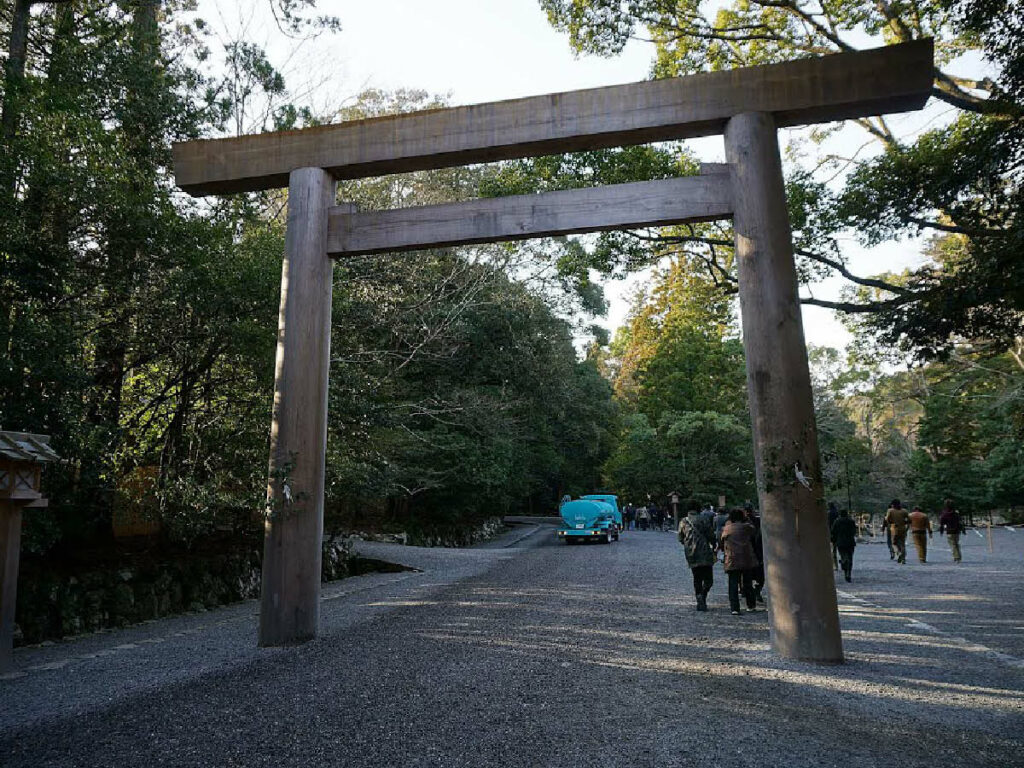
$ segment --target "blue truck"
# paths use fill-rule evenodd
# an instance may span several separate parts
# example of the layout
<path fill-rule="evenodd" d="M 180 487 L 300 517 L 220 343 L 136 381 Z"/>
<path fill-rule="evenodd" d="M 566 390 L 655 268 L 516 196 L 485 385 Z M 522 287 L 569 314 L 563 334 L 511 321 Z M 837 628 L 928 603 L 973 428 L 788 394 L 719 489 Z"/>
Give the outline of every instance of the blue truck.
<path fill-rule="evenodd" d="M 584 541 L 597 541 L 603 543 L 610 543 L 618 538 L 623 526 L 622 516 L 617 503 L 617 496 L 609 494 L 590 494 L 575 500 L 565 497 L 560 504 L 560 513 L 563 525 L 557 530 L 557 537 L 569 544 Z"/>

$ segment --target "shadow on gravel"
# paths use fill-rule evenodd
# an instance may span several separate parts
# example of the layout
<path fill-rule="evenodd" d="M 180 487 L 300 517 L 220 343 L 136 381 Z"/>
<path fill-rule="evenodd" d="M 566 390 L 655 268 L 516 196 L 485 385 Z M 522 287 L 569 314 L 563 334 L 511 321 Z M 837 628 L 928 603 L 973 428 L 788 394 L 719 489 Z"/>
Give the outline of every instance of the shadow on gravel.
<path fill-rule="evenodd" d="M 419 572 L 419 569 L 397 563 L 366 557 L 358 556 L 352 558 L 349 562 L 349 576 L 359 576 L 371 573 Z"/>
<path fill-rule="evenodd" d="M 663 544 L 554 551 L 542 547 L 471 578 L 435 589 L 417 582 L 415 588 L 357 594 L 344 609 L 389 607 L 380 616 L 300 647 L 259 653 L 247 666 L 138 695 L 103 710 L 51 720 L 45 728 L 27 728 L 0 741 L 0 764 L 7 766 L 221 766 L 288 765 L 518 767 L 554 766 L 660 768 L 707 765 L 716 768 L 807 768 L 823 766 L 1012 768 L 1024 765 L 1022 674 L 981 646 L 926 630 L 919 621 L 887 612 L 857 597 L 840 597 L 847 664 L 833 667 L 782 661 L 770 654 L 766 613 L 730 617 L 717 584 L 711 612 L 695 614 L 678 565 L 658 554 Z M 945 611 L 958 600 L 920 600 L 921 610 Z"/>
<path fill-rule="evenodd" d="M 976 681 L 972 668 L 994 664 L 981 650 L 976 656 L 958 640 L 925 634 L 902 620 L 863 606 L 843 604 L 842 613 L 847 664 L 834 667 L 783 661 L 770 654 L 765 613 L 733 619 L 721 608 L 700 622 L 676 620 L 692 611 L 690 601 L 617 595 L 612 604 L 602 596 L 588 595 L 588 584 L 579 584 L 560 589 L 515 590 L 476 588 L 470 598 L 452 604 L 461 609 L 462 620 L 422 632 L 424 638 L 458 647 L 481 646 L 488 650 L 560 665 L 566 668 L 599 667 L 676 679 L 682 684 L 713 692 L 708 705 L 779 727 L 879 729 L 882 718 L 898 712 L 915 721 L 958 730 L 975 741 L 985 732 L 999 744 L 1024 746 L 1008 737 L 1017 737 L 1024 713 L 1024 691 L 1017 687 L 1022 677 L 1009 669 L 1003 684 Z M 843 724 L 830 720 L 828 724 L 807 722 L 807 711 L 842 710 Z M 523 612 L 521 621 L 508 615 Z"/>

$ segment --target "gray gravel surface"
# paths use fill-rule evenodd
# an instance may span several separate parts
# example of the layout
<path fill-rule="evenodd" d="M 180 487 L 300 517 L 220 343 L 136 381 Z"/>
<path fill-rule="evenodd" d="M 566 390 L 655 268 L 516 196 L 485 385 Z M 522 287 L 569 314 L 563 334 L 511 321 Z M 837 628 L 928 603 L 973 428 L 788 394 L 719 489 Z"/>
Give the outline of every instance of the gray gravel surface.
<path fill-rule="evenodd" d="M 879 544 L 858 548 L 853 584 L 839 584 L 847 664 L 833 667 L 779 661 L 768 650 L 767 614 L 729 615 L 720 565 L 708 614 L 696 613 L 680 548 L 670 533 L 627 533 L 615 544 L 567 547 L 554 542 L 552 528 L 522 528 L 487 546 L 465 550 L 427 549 L 363 543 L 360 552 L 421 569 L 411 572 L 365 576 L 325 586 L 321 637 L 300 647 L 256 650 L 256 602 L 16 652 L 17 672 L 0 678 L 0 766 L 21 766 L 758 766 L 1024 766 L 1024 664 L 1020 634 L 1024 625 L 1024 596 L 1019 588 L 1024 532 L 997 531 L 992 555 L 983 540 L 968 534 L 964 565 L 953 567 L 943 546 L 934 548 L 932 564 L 896 566 Z"/>

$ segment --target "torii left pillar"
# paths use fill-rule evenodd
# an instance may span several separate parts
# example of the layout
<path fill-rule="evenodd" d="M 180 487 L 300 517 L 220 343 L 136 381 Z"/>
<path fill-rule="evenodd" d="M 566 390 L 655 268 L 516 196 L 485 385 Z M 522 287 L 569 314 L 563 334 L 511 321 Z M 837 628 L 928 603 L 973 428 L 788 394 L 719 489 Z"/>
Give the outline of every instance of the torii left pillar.
<path fill-rule="evenodd" d="M 302 642 L 314 638 L 318 632 L 323 528 L 323 511 L 333 262 L 327 255 L 328 210 L 334 203 L 336 185 L 330 174 L 319 168 L 301 168 L 290 172 L 285 255 L 283 263 L 271 439 L 271 448 L 262 579 L 259 639 L 260 646 L 276 646 Z"/>

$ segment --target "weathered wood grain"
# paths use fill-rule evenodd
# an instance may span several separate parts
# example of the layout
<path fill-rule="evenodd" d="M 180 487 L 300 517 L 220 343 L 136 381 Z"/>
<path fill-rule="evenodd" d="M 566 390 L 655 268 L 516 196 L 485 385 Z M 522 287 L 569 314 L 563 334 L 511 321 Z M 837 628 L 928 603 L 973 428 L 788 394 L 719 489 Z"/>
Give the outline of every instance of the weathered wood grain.
<path fill-rule="evenodd" d="M 175 177 L 179 187 L 196 196 L 258 190 L 286 186 L 291 169 L 319 166 L 344 179 L 722 133 L 730 116 L 750 111 L 771 113 L 779 127 L 919 109 L 932 91 L 933 47 L 930 39 L 876 49 L 719 72 L 347 122 L 308 129 L 175 144 Z"/>
<path fill-rule="evenodd" d="M 271 509 L 266 522 L 262 573 L 259 645 L 276 646 L 315 638 L 318 631 L 325 460 L 333 262 L 326 256 L 327 210 L 334 203 L 335 183 L 328 173 L 318 168 L 303 168 L 291 172 L 282 280 L 271 436 L 270 475 L 268 493 Z"/>
<path fill-rule="evenodd" d="M 13 647 L 14 625 L 20 552 L 22 513 L 20 504 L 12 501 L 0 500 L 0 673 L 9 671 L 13 666 Z"/>
<path fill-rule="evenodd" d="M 743 336 L 768 589 L 771 599 L 771 632 L 774 651 L 787 658 L 836 663 L 844 660 L 827 529 L 811 386 L 776 127 L 771 115 L 746 113 L 732 118 L 725 131 L 726 156 L 732 171 L 735 202 L 734 227 Z M 798 476 L 797 469 L 810 485 L 805 487 Z"/>
<path fill-rule="evenodd" d="M 708 175 L 498 198 L 480 199 L 459 203 L 380 211 L 348 213 L 344 208 L 332 208 L 329 219 L 327 252 L 335 256 L 407 251 L 431 247 L 454 246 L 647 226 L 654 226 L 728 218 L 732 212 L 730 184 L 727 172 Z"/>

